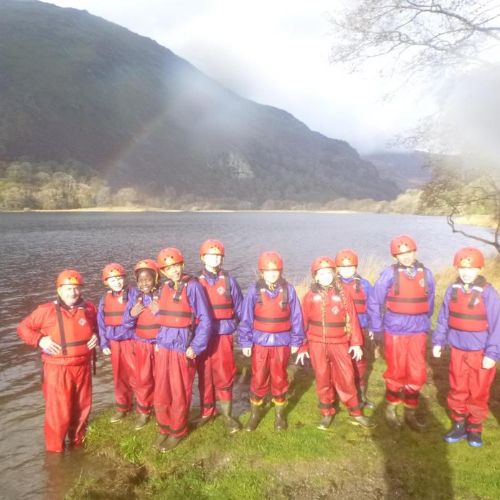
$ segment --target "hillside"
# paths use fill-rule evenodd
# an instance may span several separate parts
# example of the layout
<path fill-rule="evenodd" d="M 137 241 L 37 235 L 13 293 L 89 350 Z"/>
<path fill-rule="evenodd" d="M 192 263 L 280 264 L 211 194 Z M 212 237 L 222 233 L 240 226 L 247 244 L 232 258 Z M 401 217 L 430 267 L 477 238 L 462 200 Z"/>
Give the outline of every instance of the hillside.
<path fill-rule="evenodd" d="M 155 196 L 191 194 L 208 198 L 229 198 L 259 201 L 278 199 L 325 202 L 338 197 L 355 198 L 392 199 L 401 190 L 391 181 L 383 180 L 372 164 L 360 158 L 357 152 L 346 142 L 328 138 L 313 131 L 285 111 L 249 101 L 229 91 L 156 42 L 82 11 L 61 8 L 35 1 L 1 0 L 0 8 L 0 161 L 26 160 L 32 162 L 75 162 L 86 165 L 109 183 L 112 189 L 131 186 Z"/>

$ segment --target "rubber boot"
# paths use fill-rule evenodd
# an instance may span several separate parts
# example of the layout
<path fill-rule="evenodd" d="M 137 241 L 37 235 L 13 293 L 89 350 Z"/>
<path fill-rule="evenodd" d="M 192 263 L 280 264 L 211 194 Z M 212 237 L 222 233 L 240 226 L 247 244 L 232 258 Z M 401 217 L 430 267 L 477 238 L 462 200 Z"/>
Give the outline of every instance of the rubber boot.
<path fill-rule="evenodd" d="M 389 403 L 386 404 L 385 412 L 385 416 L 386 420 L 391 427 L 395 429 L 400 429 L 402 425 L 401 421 L 397 414 L 397 405 Z"/>
<path fill-rule="evenodd" d="M 232 417 L 232 401 L 219 401 L 222 416 L 223 416 L 226 428 L 229 434 L 237 433 L 240 429 L 240 423 Z"/>
<path fill-rule="evenodd" d="M 147 414 L 140 413 L 136 421 L 135 430 L 139 430 L 145 427 L 148 422 L 150 418 L 150 416 L 151 415 Z"/>
<path fill-rule="evenodd" d="M 245 427 L 245 430 L 249 432 L 254 431 L 257 427 L 260 421 L 262 414 L 262 403 L 258 404 L 251 403 L 251 414 L 250 418 Z"/>
<path fill-rule="evenodd" d="M 404 420 L 407 425 L 413 430 L 417 432 L 423 432 L 426 428 L 426 424 L 422 421 L 417 418 L 416 412 L 416 408 L 411 408 L 405 407 L 404 412 Z"/>
<path fill-rule="evenodd" d="M 351 416 L 351 423 L 354 425 L 360 426 L 366 428 L 372 428 L 376 426 L 375 422 L 369 417 L 362 415 L 358 415 L 360 416 Z"/>
<path fill-rule="evenodd" d="M 159 443 L 158 450 L 162 453 L 166 453 L 172 450 L 183 440 L 184 436 L 178 437 L 168 436 L 166 440 L 164 440 L 160 445 Z"/>
<path fill-rule="evenodd" d="M 468 432 L 467 435 L 467 440 L 469 445 L 473 447 L 481 447 L 483 444 L 482 437 L 482 433 L 480 432 L 475 431 L 473 432 Z"/>
<path fill-rule="evenodd" d="M 110 423 L 116 423 L 121 421 L 127 416 L 128 412 L 121 411 L 117 411 L 110 419 Z"/>
<path fill-rule="evenodd" d="M 215 417 L 214 415 L 211 415 L 207 416 L 201 416 L 192 421 L 192 427 L 196 429 L 203 427 L 206 424 L 214 419 Z"/>
<path fill-rule="evenodd" d="M 275 431 L 280 431 L 288 429 L 288 425 L 285 414 L 285 405 L 284 404 L 278 405 L 275 404 L 275 420 L 274 425 Z"/>
<path fill-rule="evenodd" d="M 452 426 L 450 430 L 443 436 L 444 441 L 448 443 L 455 443 L 463 439 L 467 438 L 467 432 L 465 428 L 465 421 L 454 421 Z"/>
<path fill-rule="evenodd" d="M 376 405 L 366 397 L 367 387 L 365 386 L 361 386 L 360 389 L 360 398 L 363 408 L 366 408 L 371 410 L 375 409 Z"/>
<path fill-rule="evenodd" d="M 327 430 L 333 421 L 335 415 L 323 415 L 321 419 L 319 424 L 318 424 L 317 428 L 321 430 Z"/>

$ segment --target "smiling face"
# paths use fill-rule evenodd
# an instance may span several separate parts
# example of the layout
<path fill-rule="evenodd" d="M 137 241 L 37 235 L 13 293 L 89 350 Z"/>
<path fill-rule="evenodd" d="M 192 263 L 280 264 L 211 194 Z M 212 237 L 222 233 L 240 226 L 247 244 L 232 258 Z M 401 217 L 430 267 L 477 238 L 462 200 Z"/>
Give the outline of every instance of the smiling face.
<path fill-rule="evenodd" d="M 77 285 L 63 285 L 57 288 L 57 292 L 61 300 L 66 306 L 71 307 L 75 305 L 79 301 L 81 297 L 81 286 Z"/>
<path fill-rule="evenodd" d="M 318 270 L 315 274 L 314 278 L 316 282 L 320 285 L 324 287 L 330 286 L 333 282 L 334 278 L 334 270 L 331 268 L 323 268 Z"/>
<path fill-rule="evenodd" d="M 472 284 L 476 279 L 479 275 L 481 270 L 480 268 L 462 267 L 459 267 L 458 271 L 460 278 L 464 284 Z"/>
<path fill-rule="evenodd" d="M 106 280 L 106 283 L 109 288 L 114 292 L 120 292 L 123 290 L 125 281 L 124 277 L 120 276 L 116 276 L 118 277 L 111 277 Z"/>
<path fill-rule="evenodd" d="M 155 277 L 153 271 L 148 269 L 141 269 L 137 274 L 137 285 L 139 289 L 142 293 L 146 294 L 150 293 L 153 289 L 155 285 Z"/>
<path fill-rule="evenodd" d="M 398 254 L 395 257 L 399 263 L 400 264 L 405 267 L 411 267 L 416 261 L 416 252 L 414 251 L 408 251 L 410 252 L 406 252 Z"/>
<path fill-rule="evenodd" d="M 161 271 L 164 276 L 168 279 L 173 281 L 176 282 L 180 281 L 181 277 L 182 277 L 183 265 L 182 263 L 177 263 L 179 264 L 175 264 L 168 266 L 164 267 Z"/>

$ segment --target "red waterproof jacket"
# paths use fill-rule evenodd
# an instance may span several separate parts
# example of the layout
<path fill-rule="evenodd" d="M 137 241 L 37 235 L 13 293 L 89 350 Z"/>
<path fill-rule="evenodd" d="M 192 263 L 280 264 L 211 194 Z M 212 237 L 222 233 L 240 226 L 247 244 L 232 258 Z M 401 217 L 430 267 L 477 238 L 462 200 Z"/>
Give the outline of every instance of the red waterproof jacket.
<path fill-rule="evenodd" d="M 92 352 L 86 345 L 96 330 L 96 309 L 93 303 L 89 301 L 83 301 L 75 307 L 69 308 L 54 301 L 39 306 L 18 325 L 17 331 L 22 340 L 29 345 L 36 347 L 43 336 L 50 336 L 52 340 L 61 346 L 62 352 L 57 355 L 49 355 L 44 353 L 42 357 L 44 362 L 69 365 L 82 364 L 88 361 Z"/>

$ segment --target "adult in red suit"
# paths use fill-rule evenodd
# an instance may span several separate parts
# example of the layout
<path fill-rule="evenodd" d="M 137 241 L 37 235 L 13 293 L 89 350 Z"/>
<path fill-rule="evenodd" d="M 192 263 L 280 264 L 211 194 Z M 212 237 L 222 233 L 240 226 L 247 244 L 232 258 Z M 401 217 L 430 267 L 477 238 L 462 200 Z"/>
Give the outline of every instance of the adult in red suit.
<path fill-rule="evenodd" d="M 27 344 L 42 349 L 43 375 L 43 395 L 46 403 L 44 424 L 46 449 L 51 452 L 64 452 L 66 438 L 70 447 L 79 447 L 84 440 L 87 423 L 91 408 L 92 391 L 91 386 L 91 365 L 92 355 L 98 342 L 96 331 L 96 308 L 91 302 L 82 300 L 82 291 L 83 279 L 79 272 L 72 270 L 63 270 L 56 279 L 57 299 L 41 305 L 19 323 L 17 330 L 19 336 Z"/>

